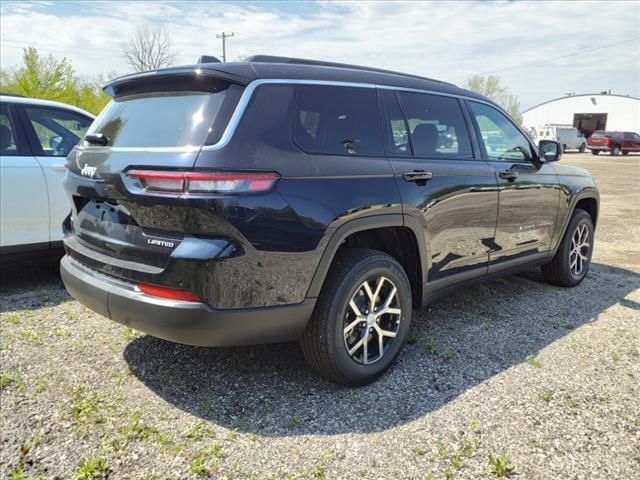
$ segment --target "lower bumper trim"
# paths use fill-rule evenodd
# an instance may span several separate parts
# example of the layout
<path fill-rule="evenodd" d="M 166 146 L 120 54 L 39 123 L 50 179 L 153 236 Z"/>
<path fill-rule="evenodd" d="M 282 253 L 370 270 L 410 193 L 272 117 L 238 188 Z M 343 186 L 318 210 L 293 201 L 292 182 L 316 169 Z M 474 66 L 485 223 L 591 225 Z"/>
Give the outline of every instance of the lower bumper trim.
<path fill-rule="evenodd" d="M 180 343 L 199 346 L 224 346 L 257 344 L 296 340 L 302 334 L 315 305 L 315 299 L 309 299 L 299 304 L 246 309 L 216 309 L 203 303 L 175 301 L 148 296 L 136 290 L 133 285 L 101 274 L 85 267 L 67 255 L 62 259 L 60 269 L 62 279 L 70 295 L 92 310 L 117 322 L 159 338 Z"/>

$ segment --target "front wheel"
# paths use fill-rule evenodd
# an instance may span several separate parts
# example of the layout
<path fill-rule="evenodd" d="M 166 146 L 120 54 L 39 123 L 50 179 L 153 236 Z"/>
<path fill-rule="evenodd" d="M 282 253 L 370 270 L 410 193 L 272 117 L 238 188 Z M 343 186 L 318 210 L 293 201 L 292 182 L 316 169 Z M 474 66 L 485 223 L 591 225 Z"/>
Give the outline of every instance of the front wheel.
<path fill-rule="evenodd" d="M 325 281 L 312 316 L 300 340 L 301 347 L 305 358 L 312 368 L 328 379 L 341 384 L 354 386 L 369 383 L 382 374 L 393 362 L 401 350 L 408 331 L 412 312 L 412 298 L 410 284 L 402 267 L 395 259 L 381 252 L 367 249 L 345 249 L 338 252 Z"/>
<path fill-rule="evenodd" d="M 620 153 L 620 147 L 616 145 L 616 147 L 615 145 L 611 151 L 611 156 L 618 156 Z"/>
<path fill-rule="evenodd" d="M 580 153 L 584 153 L 586 149 L 586 147 L 585 143 L 582 143 L 579 147 L 579 151 Z"/>
<path fill-rule="evenodd" d="M 575 209 L 557 252 L 550 263 L 542 267 L 543 278 L 549 283 L 563 287 L 572 287 L 578 285 L 584 278 L 589 270 L 593 249 L 594 229 L 591 217 L 587 212 L 581 209 Z"/>

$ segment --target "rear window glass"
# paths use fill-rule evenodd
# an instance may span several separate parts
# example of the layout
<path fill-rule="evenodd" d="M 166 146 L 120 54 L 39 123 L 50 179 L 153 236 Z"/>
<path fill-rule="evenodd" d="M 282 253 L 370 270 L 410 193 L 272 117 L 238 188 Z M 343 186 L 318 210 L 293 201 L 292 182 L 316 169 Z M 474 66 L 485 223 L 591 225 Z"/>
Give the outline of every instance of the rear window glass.
<path fill-rule="evenodd" d="M 295 142 L 303 150 L 310 153 L 335 155 L 382 156 L 384 152 L 377 95 L 374 89 L 365 88 L 305 85 L 296 87 L 296 103 L 294 133 Z"/>
<path fill-rule="evenodd" d="M 108 146 L 119 147 L 172 147 L 199 146 L 205 143 L 210 129 L 221 107 L 226 91 L 220 91 L 215 93 L 187 92 L 168 92 L 145 94 L 123 97 L 112 100 L 98 116 L 87 133 L 103 133 L 109 140 Z"/>
<path fill-rule="evenodd" d="M 463 115 L 457 99 L 448 97 L 410 92 L 400 92 L 399 96 L 408 124 L 413 149 L 416 156 L 455 156 L 470 157 L 472 152 L 468 133 Z"/>

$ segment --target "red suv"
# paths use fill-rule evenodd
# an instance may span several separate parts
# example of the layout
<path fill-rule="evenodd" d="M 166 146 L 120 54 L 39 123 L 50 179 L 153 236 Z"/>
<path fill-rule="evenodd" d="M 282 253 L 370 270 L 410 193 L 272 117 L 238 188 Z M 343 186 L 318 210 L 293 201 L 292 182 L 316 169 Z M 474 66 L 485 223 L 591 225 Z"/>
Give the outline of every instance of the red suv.
<path fill-rule="evenodd" d="M 587 140 L 587 148 L 591 149 L 592 155 L 597 155 L 602 151 L 609 151 L 611 155 L 616 156 L 620 154 L 626 155 L 630 152 L 640 152 L 640 135 L 633 132 L 618 132 L 596 131 Z"/>

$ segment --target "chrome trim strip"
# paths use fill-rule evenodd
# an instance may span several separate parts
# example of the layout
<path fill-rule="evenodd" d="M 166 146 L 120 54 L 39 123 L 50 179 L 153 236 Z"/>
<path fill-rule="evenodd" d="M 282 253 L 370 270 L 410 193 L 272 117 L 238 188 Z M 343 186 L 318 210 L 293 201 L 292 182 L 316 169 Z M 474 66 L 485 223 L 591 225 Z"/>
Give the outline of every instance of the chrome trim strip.
<path fill-rule="evenodd" d="M 202 151 L 215 151 L 223 148 L 229 143 L 235 132 L 256 89 L 264 84 L 315 85 L 380 89 L 429 94 L 467 100 L 485 104 L 497 109 L 510 118 L 509 114 L 499 106 L 493 103 L 477 98 L 464 95 L 435 91 L 388 85 L 381 85 L 366 83 L 346 82 L 326 80 L 276 79 L 259 79 L 251 82 L 247 85 L 219 141 L 212 145 L 203 145 L 202 147 L 188 146 L 164 147 L 97 147 L 93 146 L 88 148 L 77 146 L 77 150 L 120 152 L 157 152 L 190 153 Z M 522 128 L 514 122 L 512 122 L 527 139 L 528 137 Z M 537 147 L 533 143 L 532 145 L 537 151 Z"/>

